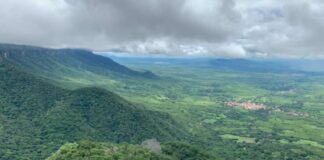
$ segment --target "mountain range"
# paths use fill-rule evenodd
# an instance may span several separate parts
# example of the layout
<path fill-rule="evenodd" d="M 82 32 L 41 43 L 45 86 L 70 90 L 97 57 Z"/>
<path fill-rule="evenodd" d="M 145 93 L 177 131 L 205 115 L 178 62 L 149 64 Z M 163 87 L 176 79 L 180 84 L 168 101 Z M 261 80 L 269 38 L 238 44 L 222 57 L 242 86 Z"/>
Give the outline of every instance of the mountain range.
<path fill-rule="evenodd" d="M 101 75 L 114 75 L 118 76 L 127 77 L 132 76 L 142 78 L 157 78 L 157 76 L 152 73 L 148 71 L 141 72 L 132 70 L 124 66 L 117 63 L 109 58 L 98 55 L 88 50 L 76 49 L 52 49 L 39 47 L 19 45 L 7 44 L 0 44 L 0 61 L 6 61 L 18 67 L 23 70 L 39 74 L 40 75 L 52 77 L 54 72 L 58 74 L 72 74 L 76 72 L 89 72 Z"/>

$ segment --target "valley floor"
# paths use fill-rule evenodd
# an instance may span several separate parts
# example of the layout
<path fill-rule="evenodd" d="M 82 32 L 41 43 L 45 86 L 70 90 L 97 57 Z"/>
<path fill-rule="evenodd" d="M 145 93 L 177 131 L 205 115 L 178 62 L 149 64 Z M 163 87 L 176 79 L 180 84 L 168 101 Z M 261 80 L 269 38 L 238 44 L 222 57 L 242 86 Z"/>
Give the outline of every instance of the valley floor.
<path fill-rule="evenodd" d="M 204 148 L 220 159 L 263 159 L 324 159 L 324 76 L 304 73 L 271 73 L 226 71 L 201 65 L 193 66 L 166 60 L 124 59 L 117 57 L 116 61 L 134 69 L 140 70 L 147 69 L 160 76 L 157 80 L 139 78 L 129 79 L 112 78 L 84 72 L 76 72 L 78 76 L 63 75 L 59 78 L 55 79 L 58 84 L 72 89 L 84 86 L 97 86 L 109 89 L 121 95 L 134 103 L 141 104 L 150 109 L 169 113 L 193 135 L 191 142 Z"/>

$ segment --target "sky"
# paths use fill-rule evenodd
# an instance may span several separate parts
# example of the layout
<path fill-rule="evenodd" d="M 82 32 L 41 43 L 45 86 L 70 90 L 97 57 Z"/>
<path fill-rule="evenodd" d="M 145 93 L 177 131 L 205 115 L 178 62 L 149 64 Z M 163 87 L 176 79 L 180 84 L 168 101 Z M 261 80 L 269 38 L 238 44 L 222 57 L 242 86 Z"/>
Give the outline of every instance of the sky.
<path fill-rule="evenodd" d="M 243 58 L 324 58 L 324 0 L 259 0 L 255 1 L 249 0 L 0 0 L 0 43 L 14 43 L 56 48 L 85 48 L 100 52 L 110 51 L 136 54 L 187 56 L 209 56 Z"/>

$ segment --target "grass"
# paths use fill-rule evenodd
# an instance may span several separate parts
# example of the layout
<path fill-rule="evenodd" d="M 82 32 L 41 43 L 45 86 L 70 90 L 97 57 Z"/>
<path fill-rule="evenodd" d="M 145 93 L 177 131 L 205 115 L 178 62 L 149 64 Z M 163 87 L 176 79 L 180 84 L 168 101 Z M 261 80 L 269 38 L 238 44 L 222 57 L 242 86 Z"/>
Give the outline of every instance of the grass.
<path fill-rule="evenodd" d="M 231 140 L 235 140 L 239 143 L 244 143 L 242 142 L 247 143 L 255 143 L 255 138 L 244 137 L 228 134 L 224 134 L 226 135 L 222 135 L 220 136 L 224 139 Z"/>
<path fill-rule="evenodd" d="M 322 145 L 316 142 L 307 140 L 300 140 L 296 142 L 293 142 L 298 145 L 307 145 L 320 148 L 323 149 L 324 149 L 324 145 Z"/>

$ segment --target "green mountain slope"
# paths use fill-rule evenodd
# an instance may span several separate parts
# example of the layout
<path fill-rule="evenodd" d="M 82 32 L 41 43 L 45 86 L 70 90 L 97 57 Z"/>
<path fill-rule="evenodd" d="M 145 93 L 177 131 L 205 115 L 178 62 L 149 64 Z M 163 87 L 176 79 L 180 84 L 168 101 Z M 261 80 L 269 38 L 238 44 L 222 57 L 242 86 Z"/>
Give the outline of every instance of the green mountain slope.
<path fill-rule="evenodd" d="M 168 143 L 162 145 L 162 152 L 158 154 L 154 153 L 143 147 L 139 145 L 120 144 L 106 143 L 91 142 L 87 141 L 83 141 L 78 143 L 69 143 L 64 145 L 56 152 L 50 156 L 47 160 L 85 160 L 89 159 L 94 160 L 108 160 L 112 159 L 125 160 L 214 160 L 215 158 L 192 146 L 187 144 L 176 142 Z"/>
<path fill-rule="evenodd" d="M 35 73 L 35 72 L 41 75 L 53 77 L 56 74 L 58 76 L 69 74 L 75 74 L 79 72 L 89 72 L 95 74 L 107 76 L 129 77 L 148 78 L 157 78 L 154 74 L 148 71 L 144 72 L 140 72 L 132 70 L 126 67 L 115 62 L 109 58 L 94 54 L 91 51 L 78 49 L 51 49 L 29 46 L 6 44 L 0 44 L 0 59 L 7 61 L 16 65 L 22 69 L 28 71 Z"/>
<path fill-rule="evenodd" d="M 0 64 L 0 159 L 40 159 L 46 157 L 64 143 L 82 140 L 88 140 L 138 143 L 145 139 L 154 137 L 162 141 L 178 139 L 180 137 L 185 137 L 185 133 L 173 119 L 168 115 L 163 113 L 150 111 L 144 108 L 133 105 L 122 98 L 108 91 L 97 88 L 85 88 L 72 91 L 63 89 L 55 86 L 43 79 L 21 71 L 12 65 L 2 61 Z"/>
<path fill-rule="evenodd" d="M 78 143 L 69 143 L 64 145 L 56 152 L 50 156 L 47 160 L 84 160 L 88 159 L 95 160 L 101 160 L 118 159 L 125 160 L 123 159 L 136 160 L 174 160 L 164 155 L 158 155 L 151 152 L 147 149 L 142 148 L 142 147 L 137 145 L 121 144 L 104 143 L 84 142 Z"/>

